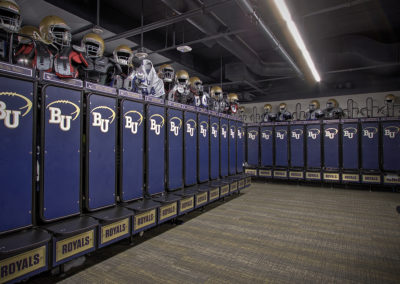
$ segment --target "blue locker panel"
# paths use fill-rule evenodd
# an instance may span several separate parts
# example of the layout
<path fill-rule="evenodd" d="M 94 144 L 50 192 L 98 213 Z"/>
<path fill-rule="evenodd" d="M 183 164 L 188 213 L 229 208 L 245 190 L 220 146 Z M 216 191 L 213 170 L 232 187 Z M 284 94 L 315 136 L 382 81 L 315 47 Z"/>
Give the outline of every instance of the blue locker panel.
<path fill-rule="evenodd" d="M 1 157 L 0 170 L 0 179 L 2 183 L 1 189 L 0 208 L 0 233 L 28 226 L 32 224 L 32 160 L 33 110 L 33 83 L 24 81 L 0 77 L 0 153 Z"/>
<path fill-rule="evenodd" d="M 362 135 L 361 140 L 361 153 L 362 169 L 375 170 L 379 170 L 379 124 L 377 118 L 376 121 L 361 122 Z"/>
<path fill-rule="evenodd" d="M 147 105 L 147 121 L 146 125 L 147 133 L 147 164 L 146 162 L 147 170 L 147 185 L 148 193 L 152 195 L 164 192 L 165 188 L 165 117 L 165 111 L 164 107 L 152 105 Z"/>
<path fill-rule="evenodd" d="M 167 112 L 168 116 L 168 167 L 167 173 L 168 172 L 167 186 L 169 190 L 179 189 L 183 187 L 183 134 L 182 136 L 183 128 L 183 112 L 179 110 L 170 109 L 169 108 Z"/>
<path fill-rule="evenodd" d="M 88 161 L 87 178 L 88 179 L 87 186 L 87 209 L 92 210 L 114 205 L 115 201 L 116 181 L 115 174 L 116 162 L 115 164 L 116 140 L 116 98 L 107 97 L 94 94 L 88 95 L 88 115 L 87 119 L 89 123 L 87 129 L 87 136 L 88 150 L 87 157 Z"/>
<path fill-rule="evenodd" d="M 261 145 L 261 167 L 269 167 L 273 166 L 273 127 L 271 126 L 262 126 L 261 129 L 261 135 L 260 139 Z"/>
<path fill-rule="evenodd" d="M 210 177 L 209 174 L 209 159 L 210 155 L 209 150 L 210 150 L 209 143 L 209 119 L 208 115 L 200 114 L 198 116 L 198 123 L 199 127 L 198 140 L 199 147 L 198 148 L 198 178 L 199 182 L 203 182 L 208 181 Z"/>
<path fill-rule="evenodd" d="M 236 122 L 234 121 L 230 121 L 229 124 L 229 175 L 233 175 L 236 174 L 236 156 L 237 150 L 236 143 L 237 135 Z"/>
<path fill-rule="evenodd" d="M 245 134 L 244 127 L 242 122 L 238 122 L 237 125 L 237 166 L 236 164 L 237 173 L 242 173 L 243 171 L 244 156 L 245 146 L 244 140 L 245 138 Z"/>
<path fill-rule="evenodd" d="M 121 125 L 121 139 L 122 143 L 121 160 L 121 172 L 122 176 L 121 185 L 121 200 L 125 202 L 131 200 L 141 198 L 143 195 L 144 179 L 144 113 L 144 107 L 142 103 L 126 100 L 121 101 L 121 113 L 122 117 L 120 121 Z"/>
<path fill-rule="evenodd" d="M 219 172 L 220 162 L 219 158 L 220 154 L 219 149 L 219 118 L 212 116 L 210 116 L 210 125 L 211 127 L 210 132 L 211 130 L 210 137 L 210 178 L 213 179 L 217 179 L 219 176 Z"/>
<path fill-rule="evenodd" d="M 229 160 L 228 162 L 229 157 L 228 140 L 229 127 L 228 122 L 226 119 L 221 119 L 220 126 L 221 131 L 220 134 L 220 173 L 221 177 L 223 177 L 228 176 Z"/>
<path fill-rule="evenodd" d="M 393 121 L 388 121 L 381 124 L 382 128 L 383 140 L 382 138 L 383 146 L 382 152 L 383 154 L 383 169 L 389 171 L 400 171 L 400 132 L 399 134 L 400 126 L 400 120 L 395 120 Z"/>
<path fill-rule="evenodd" d="M 358 123 L 344 123 L 342 126 L 342 165 L 343 169 L 354 170 L 358 170 L 359 166 L 359 138 Z"/>
<path fill-rule="evenodd" d="M 42 219 L 48 221 L 65 217 L 80 213 L 80 156 L 81 134 L 81 92 L 60 87 L 51 86 L 44 89 L 43 102 L 44 122 L 43 126 L 44 140 L 42 147 L 44 152 L 42 169 L 43 173 L 41 206 L 40 210 Z"/>
<path fill-rule="evenodd" d="M 303 168 L 304 166 L 304 125 L 292 125 L 290 128 L 290 155 L 291 167 L 296 167 Z"/>
<path fill-rule="evenodd" d="M 197 183 L 197 114 L 192 112 L 185 112 L 185 126 L 184 124 L 185 131 L 185 141 L 184 149 L 185 153 L 184 158 L 185 163 L 184 178 L 185 186 L 189 186 Z"/>
<path fill-rule="evenodd" d="M 306 148 L 307 154 L 307 168 L 320 168 L 321 166 L 321 126 L 318 124 L 311 124 L 306 126 L 307 134 L 307 144 Z"/>
<path fill-rule="evenodd" d="M 288 126 L 286 125 L 276 125 L 275 128 L 275 166 L 280 167 L 287 167 L 288 165 Z"/>
<path fill-rule="evenodd" d="M 339 124 L 337 123 L 325 123 L 324 126 L 324 166 L 327 168 L 333 168 L 338 169 L 339 167 Z"/>

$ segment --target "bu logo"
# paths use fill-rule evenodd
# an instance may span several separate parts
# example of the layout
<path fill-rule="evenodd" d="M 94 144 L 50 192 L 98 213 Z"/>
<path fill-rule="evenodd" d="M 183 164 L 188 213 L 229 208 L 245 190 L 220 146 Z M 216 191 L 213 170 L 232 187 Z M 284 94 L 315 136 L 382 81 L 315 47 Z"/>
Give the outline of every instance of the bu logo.
<path fill-rule="evenodd" d="M 276 138 L 283 140 L 285 137 L 286 131 L 282 130 L 284 131 L 280 130 L 282 131 L 277 131 L 276 134 Z"/>
<path fill-rule="evenodd" d="M 192 138 L 194 135 L 195 130 L 196 126 L 196 122 L 193 119 L 189 119 L 186 123 L 186 131 Z"/>
<path fill-rule="evenodd" d="M 211 135 L 215 137 L 213 138 L 217 138 L 218 136 L 218 124 L 214 123 L 211 127 Z"/>
<path fill-rule="evenodd" d="M 63 131 L 69 131 L 71 127 L 71 120 L 73 121 L 74 120 L 79 116 L 80 112 L 80 108 L 75 104 L 69 101 L 65 100 L 59 100 L 52 102 L 50 104 L 46 105 L 50 112 L 50 116 L 49 123 L 52 124 L 58 124 L 60 129 Z M 69 114 L 71 115 L 63 115 L 62 113 L 62 109 L 60 108 L 52 106 L 57 104 L 64 105 L 69 105 L 73 107 L 75 111 L 71 113 Z"/>
<path fill-rule="evenodd" d="M 163 128 L 164 122 L 164 118 L 162 115 L 158 114 L 153 114 L 150 118 L 150 130 L 154 131 L 156 135 L 160 135 L 161 131 L 162 126 Z M 157 120 L 161 122 L 157 123 Z"/>
<path fill-rule="evenodd" d="M 180 118 L 176 117 L 172 117 L 170 120 L 170 132 L 171 132 L 176 136 L 178 136 L 179 135 L 179 131 L 182 125 L 182 120 Z"/>
<path fill-rule="evenodd" d="M 390 138 L 390 139 L 394 139 L 396 136 L 398 132 L 399 134 L 399 127 L 393 126 L 390 126 L 386 127 L 384 131 L 384 135 Z"/>
<path fill-rule="evenodd" d="M 378 129 L 375 127 L 367 127 L 363 129 L 363 135 L 364 137 L 368 137 L 369 139 L 373 139 L 375 135 L 376 133 L 377 135 Z"/>
<path fill-rule="evenodd" d="M 227 137 L 227 133 L 226 126 L 225 125 L 221 127 L 221 134 L 226 140 Z"/>
<path fill-rule="evenodd" d="M 32 103 L 30 100 L 23 96 L 19 94 L 11 92 L 2 92 L 1 91 L 0 96 L 3 96 L 18 97 L 24 100 L 26 104 L 17 110 L 8 110 L 7 107 L 6 103 L 2 101 L 0 101 L 0 120 L 4 120 L 4 124 L 6 128 L 13 129 L 17 128 L 19 126 L 19 122 L 21 114 L 20 110 L 25 109 L 27 110 L 22 115 L 22 117 L 28 114 L 32 107 Z"/>
<path fill-rule="evenodd" d="M 308 137 L 309 137 L 314 140 L 317 139 L 318 135 L 319 137 L 320 131 L 319 129 L 310 129 L 308 132 Z"/>
<path fill-rule="evenodd" d="M 266 133 L 262 133 L 262 138 L 267 139 L 265 140 L 269 140 L 270 139 L 270 135 L 269 135 Z"/>
<path fill-rule="evenodd" d="M 356 133 L 357 133 L 357 129 L 353 127 L 348 127 L 343 130 L 343 135 L 349 139 L 353 139 L 354 138 Z"/>
<path fill-rule="evenodd" d="M 332 138 L 333 140 L 338 132 L 338 129 L 334 128 L 329 128 L 325 130 L 325 136 L 332 140 Z"/>
<path fill-rule="evenodd" d="M 207 137 L 207 132 L 208 126 L 207 122 L 202 121 L 200 124 L 200 132 L 204 138 Z"/>
<path fill-rule="evenodd" d="M 129 111 L 124 114 L 125 122 L 125 128 L 130 130 L 132 134 L 137 134 L 139 126 L 141 125 L 143 121 L 143 117 L 141 113 L 135 110 L 131 110 L 133 111 Z M 136 119 L 135 121 L 135 117 L 139 117 Z"/>
<path fill-rule="evenodd" d="M 262 138 L 266 140 L 269 140 L 272 134 L 272 131 L 268 130 L 266 130 L 262 132 Z"/>
<path fill-rule="evenodd" d="M 235 137 L 235 129 L 234 128 L 230 128 L 230 135 L 233 140 Z"/>
<path fill-rule="evenodd" d="M 256 132 L 258 131 L 253 130 L 249 132 L 248 133 L 248 138 L 252 140 L 255 140 L 258 133 Z"/>
<path fill-rule="evenodd" d="M 94 127 L 99 127 L 102 133 L 107 133 L 109 129 L 109 125 L 113 123 L 114 120 L 116 115 L 114 111 L 110 107 L 104 106 L 97 106 L 99 107 L 95 107 L 91 112 L 93 116 L 93 120 L 92 125 Z M 111 112 L 111 114 L 107 119 L 103 119 L 102 116 L 103 115 L 99 112 L 94 111 L 96 110 L 106 110 Z"/>
<path fill-rule="evenodd" d="M 242 139 L 242 132 L 240 128 L 239 127 L 238 132 L 237 134 L 239 139 Z"/>
<path fill-rule="evenodd" d="M 292 132 L 292 138 L 295 138 L 296 140 L 300 140 L 301 137 L 303 133 L 303 130 L 299 129 L 294 129 Z"/>

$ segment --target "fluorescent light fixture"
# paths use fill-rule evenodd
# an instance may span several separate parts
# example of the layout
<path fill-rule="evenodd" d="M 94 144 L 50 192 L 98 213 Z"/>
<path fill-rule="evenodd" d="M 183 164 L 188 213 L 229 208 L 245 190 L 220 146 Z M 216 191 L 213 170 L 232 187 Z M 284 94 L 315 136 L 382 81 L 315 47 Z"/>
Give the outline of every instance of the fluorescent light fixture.
<path fill-rule="evenodd" d="M 314 78 L 317 82 L 321 81 L 320 75 L 319 75 L 317 70 L 316 69 L 312 59 L 296 26 L 286 5 L 284 0 L 274 0 L 274 2 L 280 13 L 282 17 L 286 23 L 289 30 L 298 47 L 301 51 L 304 58 Z"/>

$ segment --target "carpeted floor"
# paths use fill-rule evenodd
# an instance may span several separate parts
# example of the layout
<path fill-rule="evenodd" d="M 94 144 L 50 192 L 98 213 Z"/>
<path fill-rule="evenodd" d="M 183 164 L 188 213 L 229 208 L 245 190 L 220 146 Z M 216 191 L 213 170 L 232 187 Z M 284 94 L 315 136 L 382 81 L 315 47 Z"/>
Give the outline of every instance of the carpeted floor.
<path fill-rule="evenodd" d="M 65 283 L 272 283 L 308 283 L 312 282 L 335 283 L 360 282 L 365 283 L 400 283 L 400 215 L 395 208 L 400 205 L 400 194 L 385 192 L 375 192 L 275 184 L 253 183 L 251 188 L 244 190 L 243 194 L 224 203 L 217 203 L 204 213 L 194 212 L 183 218 L 185 222 L 181 225 L 167 224 L 145 234 L 143 238 L 135 238 L 140 242 L 130 247 L 126 240 L 99 251 L 87 258 L 85 265 L 66 274 L 63 278 L 51 276 L 41 276 L 33 280 L 38 283 L 61 281 Z"/>

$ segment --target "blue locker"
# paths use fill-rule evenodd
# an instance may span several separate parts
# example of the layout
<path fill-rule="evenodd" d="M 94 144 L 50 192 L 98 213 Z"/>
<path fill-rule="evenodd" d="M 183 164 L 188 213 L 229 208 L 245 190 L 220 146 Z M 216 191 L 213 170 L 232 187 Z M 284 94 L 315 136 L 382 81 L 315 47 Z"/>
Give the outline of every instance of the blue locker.
<path fill-rule="evenodd" d="M 342 168 L 345 170 L 359 170 L 359 141 L 358 120 L 353 119 L 353 120 L 349 119 L 347 120 L 343 120 L 342 129 L 341 128 L 342 136 L 341 134 L 342 140 Z"/>
<path fill-rule="evenodd" d="M 312 124 L 312 123 L 306 126 L 307 134 L 307 144 L 306 148 L 307 154 L 307 168 L 320 168 L 321 166 L 321 127 L 319 123 L 317 124 Z"/>
<path fill-rule="evenodd" d="M 272 124 L 262 124 L 261 129 L 260 143 L 261 145 L 261 167 L 272 167 L 273 165 L 273 154 L 274 156 L 273 149 L 273 128 Z"/>
<path fill-rule="evenodd" d="M 288 123 L 286 122 L 277 122 L 275 128 L 275 166 L 278 167 L 287 167 L 288 165 Z"/>
<path fill-rule="evenodd" d="M 167 173 L 168 171 L 167 187 L 169 190 L 173 190 L 178 189 L 183 187 L 183 134 L 182 136 L 183 128 L 183 113 L 181 110 L 169 109 L 167 110 L 168 124 L 168 164 Z"/>
<path fill-rule="evenodd" d="M 291 167 L 298 168 L 304 168 L 305 161 L 304 156 L 304 124 L 298 124 L 294 125 L 290 125 L 290 162 Z"/>
<path fill-rule="evenodd" d="M 43 123 L 42 132 L 43 132 L 42 151 L 42 174 L 40 206 L 40 213 L 42 220 L 49 221 L 75 215 L 80 213 L 80 191 L 81 157 L 80 153 L 81 143 L 81 109 L 82 93 L 79 91 L 53 86 L 44 88 L 42 106 Z"/>
<path fill-rule="evenodd" d="M 185 145 L 184 146 L 184 182 L 185 186 L 193 185 L 197 183 L 197 114 L 192 112 L 185 112 L 185 123 L 184 127 L 185 131 L 184 140 Z"/>
<path fill-rule="evenodd" d="M 148 104 L 146 117 L 147 117 L 146 127 L 147 139 L 146 171 L 147 175 L 147 189 L 149 194 L 153 195 L 161 193 L 165 191 L 165 126 L 165 110 L 163 106 L 149 105 Z"/>
<path fill-rule="evenodd" d="M 361 140 L 361 160 L 362 164 L 361 168 L 365 170 L 374 170 L 379 171 L 379 126 L 378 119 L 361 119 L 361 131 L 362 135 Z"/>
<path fill-rule="evenodd" d="M 219 130 L 220 126 L 219 122 L 219 118 L 212 116 L 210 116 L 210 124 L 211 128 L 210 139 L 210 177 L 211 179 L 215 179 L 219 178 L 220 157 L 219 144 L 220 134 L 219 136 L 220 131 Z"/>
<path fill-rule="evenodd" d="M 243 171 L 244 156 L 245 146 L 244 140 L 245 138 L 245 134 L 244 127 L 242 122 L 237 122 L 237 163 L 236 165 L 237 173 L 242 173 Z"/>
<path fill-rule="evenodd" d="M 229 157 L 228 140 L 228 136 L 229 128 L 228 121 L 225 119 L 221 119 L 220 126 L 221 131 L 220 134 L 220 173 L 221 177 L 222 177 L 228 176 L 229 160 L 228 162 Z"/>
<path fill-rule="evenodd" d="M 332 121 L 324 121 L 324 145 L 323 150 L 324 148 L 324 167 L 331 169 L 339 169 L 339 120 L 334 120 Z"/>
<path fill-rule="evenodd" d="M 0 151 L 1 158 L 0 169 L 0 177 L 2 182 L 0 204 L 0 233 L 30 226 L 32 223 L 32 178 L 33 126 L 34 108 L 33 83 L 25 81 L 0 77 Z"/>
<path fill-rule="evenodd" d="M 382 137 L 383 147 L 382 151 L 383 157 L 383 169 L 386 171 L 400 171 L 400 121 L 399 119 L 391 119 L 382 119 L 381 126 L 383 138 Z"/>
<path fill-rule="evenodd" d="M 198 140 L 199 147 L 198 152 L 198 178 L 199 182 L 203 182 L 208 181 L 210 177 L 209 172 L 210 153 L 209 152 L 210 149 L 209 142 L 210 137 L 209 132 L 209 119 L 208 115 L 200 114 L 198 116 L 198 123 L 199 127 Z"/>
<path fill-rule="evenodd" d="M 144 107 L 142 103 L 128 100 L 123 100 L 121 103 L 121 118 L 120 122 L 121 136 L 121 186 L 121 201 L 125 202 L 136 199 L 142 198 L 143 194 L 144 180 Z"/>
<path fill-rule="evenodd" d="M 236 122 L 230 119 L 229 124 L 229 175 L 235 175 L 236 173 L 236 158 L 237 148 L 236 144 L 237 134 L 237 129 Z"/>
<path fill-rule="evenodd" d="M 87 131 L 86 137 L 87 141 L 87 183 L 86 206 L 89 211 L 115 205 L 116 179 L 115 171 L 116 165 L 116 112 L 116 98 L 93 94 L 89 94 L 87 104 L 88 104 Z"/>

